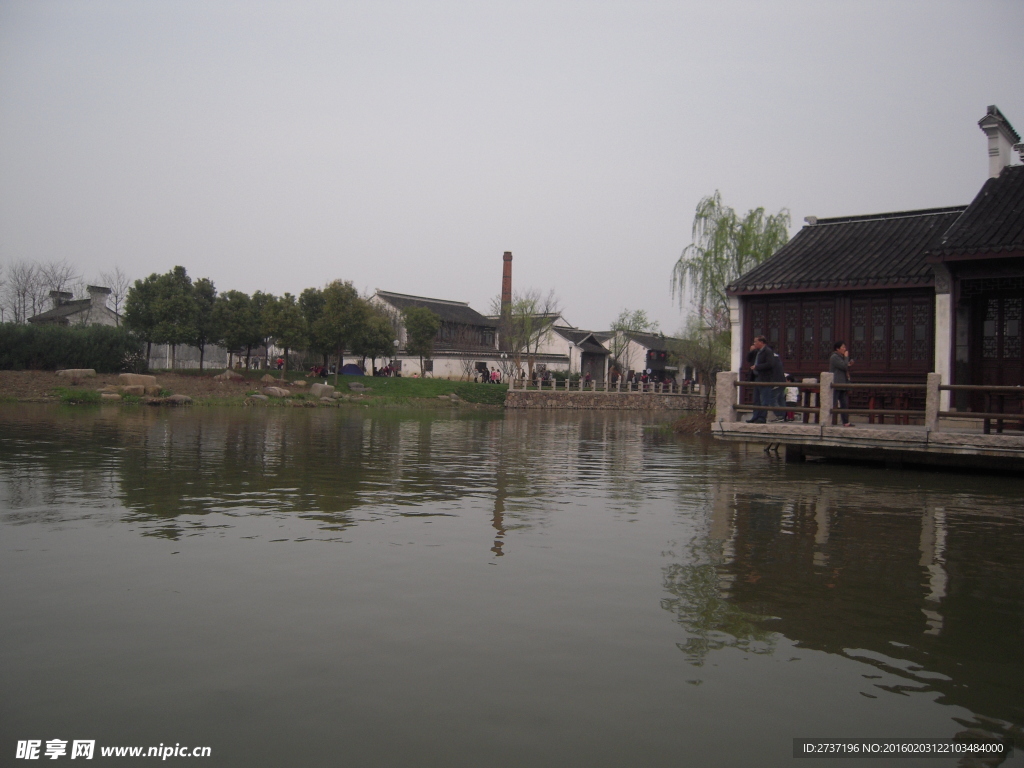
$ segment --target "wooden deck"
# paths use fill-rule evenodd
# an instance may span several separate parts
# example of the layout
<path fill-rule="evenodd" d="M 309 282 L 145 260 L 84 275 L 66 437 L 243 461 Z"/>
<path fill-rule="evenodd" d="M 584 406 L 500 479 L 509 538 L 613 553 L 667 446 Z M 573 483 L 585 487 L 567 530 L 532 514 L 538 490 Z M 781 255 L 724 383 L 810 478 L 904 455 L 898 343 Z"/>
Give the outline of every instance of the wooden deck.
<path fill-rule="evenodd" d="M 781 422 L 762 424 L 742 421 L 752 408 L 737 404 L 737 374 L 720 373 L 717 386 L 718 417 L 714 426 L 714 438 L 731 442 L 763 443 L 767 449 L 785 450 L 786 461 L 799 462 L 810 456 L 875 461 L 891 466 L 910 465 L 933 465 L 1003 471 L 1024 471 L 1024 432 L 1017 428 L 1024 416 L 1020 414 L 1008 414 L 998 423 L 1002 433 L 991 433 L 991 414 L 977 414 L 972 419 L 963 414 L 940 410 L 941 401 L 940 388 L 937 375 L 929 384 L 927 408 L 908 417 L 905 411 L 878 411 L 879 416 L 892 415 L 918 424 L 875 424 L 855 422 L 851 428 L 832 424 L 834 410 L 831 406 L 831 376 L 824 374 L 819 386 L 828 396 L 818 408 L 803 408 L 805 413 L 816 418 L 818 423 Z"/>

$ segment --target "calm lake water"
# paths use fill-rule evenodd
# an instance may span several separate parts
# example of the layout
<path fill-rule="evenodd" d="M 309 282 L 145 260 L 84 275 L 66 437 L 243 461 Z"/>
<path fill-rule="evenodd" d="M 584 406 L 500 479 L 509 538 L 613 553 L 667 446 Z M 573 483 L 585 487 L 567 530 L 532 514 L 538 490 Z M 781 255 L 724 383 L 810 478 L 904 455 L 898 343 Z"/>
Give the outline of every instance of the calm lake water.
<path fill-rule="evenodd" d="M 650 417 L 610 413 L 477 413 L 467 416 L 372 410 L 67 408 L 0 406 L 0 764 L 13 764 L 18 740 L 96 740 L 96 765 L 154 761 L 99 758 L 100 745 L 210 745 L 211 759 L 167 761 L 213 766 L 907 766 L 906 760 L 793 760 L 793 737 L 948 737 L 971 728 L 1017 737 L 1018 749 L 1003 765 L 1024 764 L 1024 483 L 1020 479 L 811 464 L 787 465 L 762 453 L 659 432 Z M 908 763 L 956 766 L 948 759 Z"/>

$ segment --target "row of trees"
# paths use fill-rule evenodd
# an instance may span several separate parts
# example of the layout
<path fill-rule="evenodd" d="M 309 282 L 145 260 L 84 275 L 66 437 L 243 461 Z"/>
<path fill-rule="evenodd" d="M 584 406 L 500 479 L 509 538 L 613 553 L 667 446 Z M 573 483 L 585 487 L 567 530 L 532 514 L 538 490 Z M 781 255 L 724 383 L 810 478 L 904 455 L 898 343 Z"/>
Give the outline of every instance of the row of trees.
<path fill-rule="evenodd" d="M 50 292 L 70 293 L 74 299 L 88 298 L 87 283 L 74 265 L 65 259 L 43 262 L 17 261 L 0 265 L 0 322 L 23 324 L 30 318 L 51 308 Z M 119 312 L 131 283 L 129 277 L 118 265 L 111 270 L 101 272 L 94 283 L 111 289 L 110 300 L 115 312 Z"/>
<path fill-rule="evenodd" d="M 207 345 L 219 343 L 231 351 L 244 351 L 247 367 L 254 349 L 262 349 L 268 358 L 271 344 L 283 349 L 286 371 L 290 351 L 303 350 L 321 355 L 325 364 L 334 356 L 340 369 L 345 351 L 371 361 L 393 353 L 399 319 L 360 295 L 350 282 L 337 280 L 322 288 L 307 288 L 297 297 L 287 292 L 280 296 L 257 291 L 251 295 L 232 289 L 219 294 L 209 278 L 191 279 L 184 267 L 178 266 L 164 274 L 154 274 L 135 282 L 126 295 L 124 317 L 126 325 L 147 344 L 147 357 L 153 343 L 170 345 L 173 368 L 179 344 L 199 348 L 201 370 Z M 422 358 L 431 354 L 440 321 L 430 309 L 411 308 L 403 319 L 407 328 L 407 351 Z"/>

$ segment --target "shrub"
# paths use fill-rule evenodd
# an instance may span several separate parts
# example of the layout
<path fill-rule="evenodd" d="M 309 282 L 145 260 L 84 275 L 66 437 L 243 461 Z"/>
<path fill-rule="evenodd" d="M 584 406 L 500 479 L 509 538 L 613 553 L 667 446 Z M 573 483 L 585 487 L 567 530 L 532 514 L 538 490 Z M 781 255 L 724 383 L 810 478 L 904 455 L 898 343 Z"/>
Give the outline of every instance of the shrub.
<path fill-rule="evenodd" d="M 142 343 L 124 328 L 99 326 L 19 325 L 7 323 L 0 325 L 0 369 L 21 369 L 53 370 L 69 368 L 91 368 L 103 373 L 121 372 L 127 360 L 131 368 L 136 368 L 138 360 L 144 356 Z"/>

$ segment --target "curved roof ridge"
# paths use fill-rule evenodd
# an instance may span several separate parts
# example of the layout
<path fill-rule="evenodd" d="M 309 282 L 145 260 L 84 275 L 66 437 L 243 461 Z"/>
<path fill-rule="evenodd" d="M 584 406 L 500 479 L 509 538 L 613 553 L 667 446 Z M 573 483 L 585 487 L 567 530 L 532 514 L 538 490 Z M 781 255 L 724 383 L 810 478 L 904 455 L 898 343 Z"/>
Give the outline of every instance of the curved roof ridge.
<path fill-rule="evenodd" d="M 896 212 L 892 212 L 817 219 L 816 224 L 810 226 L 820 226 L 824 224 L 838 224 L 877 221 L 941 214 L 961 212 L 967 209 L 968 205 L 960 205 Z"/>
<path fill-rule="evenodd" d="M 435 303 L 448 304 L 458 306 L 469 306 L 469 302 L 464 302 L 405 294 L 377 289 L 376 293 L 385 296 L 389 296 L 412 300 L 425 301 Z"/>

